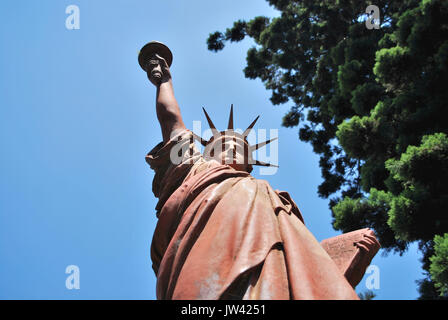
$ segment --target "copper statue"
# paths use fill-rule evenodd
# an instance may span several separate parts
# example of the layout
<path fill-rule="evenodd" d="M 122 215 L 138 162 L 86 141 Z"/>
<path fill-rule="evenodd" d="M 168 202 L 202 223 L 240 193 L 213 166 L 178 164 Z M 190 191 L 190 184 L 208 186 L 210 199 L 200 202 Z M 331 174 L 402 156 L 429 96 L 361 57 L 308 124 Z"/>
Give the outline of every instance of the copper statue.
<path fill-rule="evenodd" d="M 151 256 L 157 279 L 157 299 L 359 299 L 354 289 L 380 246 L 371 230 L 365 229 L 323 241 L 319 243 L 306 227 L 301 213 L 296 204 L 287 192 L 272 189 L 268 182 L 251 176 L 252 165 L 271 165 L 252 159 L 250 152 L 270 142 L 250 146 L 246 138 L 258 117 L 242 135 L 233 131 L 233 108 L 231 108 L 227 131 L 218 131 L 204 109 L 206 118 L 214 135 L 208 142 L 187 129 L 182 119 L 180 108 L 175 98 L 170 68 L 173 58 L 171 51 L 163 43 L 153 41 L 143 47 L 139 55 L 139 62 L 151 83 L 157 88 L 156 101 L 156 113 L 161 128 L 163 140 L 147 154 L 146 160 L 155 173 L 153 184 L 153 191 L 158 200 L 156 207 L 158 220 L 151 246 Z M 195 138 L 205 146 L 204 155 L 200 153 L 195 144 Z M 173 155 L 177 156 L 177 160 L 173 162 Z"/>

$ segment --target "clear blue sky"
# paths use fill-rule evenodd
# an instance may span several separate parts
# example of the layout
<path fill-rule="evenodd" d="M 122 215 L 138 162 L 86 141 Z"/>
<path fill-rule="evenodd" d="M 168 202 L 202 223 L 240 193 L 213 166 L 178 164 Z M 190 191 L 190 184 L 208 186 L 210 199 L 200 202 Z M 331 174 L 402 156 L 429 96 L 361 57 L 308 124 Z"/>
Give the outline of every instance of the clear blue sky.
<path fill-rule="evenodd" d="M 316 189 L 322 180 L 316 156 L 309 145 L 299 142 L 297 130 L 280 127 L 282 117 L 292 105 L 274 106 L 269 102 L 269 93 L 258 80 L 245 79 L 243 73 L 246 51 L 253 44 L 249 39 L 237 44 L 230 44 L 220 53 L 208 52 L 205 41 L 209 33 L 230 27 L 236 19 L 249 19 L 258 15 L 274 16 L 278 14 L 263 0 L 226 1 L 70 0 L 5 0 L 0 2 L 0 150 L 0 299 L 155 299 L 155 279 L 151 266 L 149 251 L 156 220 L 154 208 L 157 201 L 151 190 L 153 173 L 144 161 L 145 154 L 162 139 L 155 113 L 155 90 L 137 63 L 137 51 L 149 40 L 163 41 L 172 49 L 174 56 L 172 68 L 175 90 L 186 125 L 191 128 L 195 119 L 206 123 L 200 107 L 205 106 L 219 129 L 226 125 L 230 103 L 234 103 L 235 127 L 244 128 L 260 113 L 257 128 L 279 129 L 279 170 L 275 175 L 260 177 L 268 180 L 274 188 L 288 191 L 301 209 L 308 227 L 319 241 L 339 234 L 331 228 L 331 215 L 326 201 L 317 197 Z M 414 299 L 418 296 L 415 280 L 422 278 L 418 252 L 414 244 L 404 256 L 392 255 L 383 258 L 379 253 L 372 263 L 380 268 L 380 290 L 374 290 L 378 299 Z M 80 30 L 66 30 L 66 7 L 72 3 L 80 8 Z M 73 264 L 80 267 L 80 290 L 67 290 L 65 268 Z M 364 279 L 357 288 L 358 292 L 366 290 Z"/>

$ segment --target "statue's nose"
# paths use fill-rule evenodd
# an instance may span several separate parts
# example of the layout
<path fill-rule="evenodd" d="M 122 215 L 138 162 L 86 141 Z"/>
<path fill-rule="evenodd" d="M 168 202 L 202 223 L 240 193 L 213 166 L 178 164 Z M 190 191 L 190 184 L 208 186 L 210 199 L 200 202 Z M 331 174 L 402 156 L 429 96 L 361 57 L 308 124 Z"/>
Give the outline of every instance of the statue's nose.
<path fill-rule="evenodd" d="M 229 141 L 225 143 L 227 144 L 226 145 L 227 149 L 236 149 L 236 143 L 233 141 Z"/>
<path fill-rule="evenodd" d="M 161 67 L 160 63 L 159 63 L 155 65 L 153 69 L 154 70 L 161 71 Z"/>

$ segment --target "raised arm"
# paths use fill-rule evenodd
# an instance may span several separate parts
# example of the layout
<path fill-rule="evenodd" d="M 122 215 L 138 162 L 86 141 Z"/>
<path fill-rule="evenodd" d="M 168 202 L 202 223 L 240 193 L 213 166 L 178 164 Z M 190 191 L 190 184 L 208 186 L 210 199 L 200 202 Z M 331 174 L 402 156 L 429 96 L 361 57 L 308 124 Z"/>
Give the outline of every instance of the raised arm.
<path fill-rule="evenodd" d="M 160 124 L 164 143 L 168 142 L 173 132 L 178 129 L 186 129 L 182 119 L 180 109 L 174 95 L 172 79 L 168 64 L 163 58 L 158 55 L 156 55 L 150 59 L 147 71 L 148 79 L 157 87 L 156 104 L 156 112 Z"/>

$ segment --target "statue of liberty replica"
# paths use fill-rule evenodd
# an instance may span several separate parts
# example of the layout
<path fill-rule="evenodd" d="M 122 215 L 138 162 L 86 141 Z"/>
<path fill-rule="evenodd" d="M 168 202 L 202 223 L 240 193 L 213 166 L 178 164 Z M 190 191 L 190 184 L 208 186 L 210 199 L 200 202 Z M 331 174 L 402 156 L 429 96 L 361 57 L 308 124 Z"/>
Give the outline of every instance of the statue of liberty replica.
<path fill-rule="evenodd" d="M 185 127 L 181 114 L 181 109 L 175 97 L 170 69 L 173 58 L 170 48 L 159 42 L 153 41 L 143 47 L 139 55 L 139 62 L 149 80 L 156 88 L 156 113 L 161 129 L 163 140 L 147 154 L 146 161 L 155 172 L 153 183 L 153 193 L 158 199 L 156 210 L 158 220 L 151 246 L 151 257 L 157 278 L 157 299 L 269 299 L 359 299 L 353 288 L 361 280 L 366 268 L 380 247 L 371 230 L 364 229 L 348 237 L 320 244 L 305 226 L 303 217 L 296 204 L 287 192 L 275 190 L 264 180 L 256 179 L 250 174 L 254 165 L 269 165 L 252 158 L 252 152 L 270 142 L 249 145 L 247 138 L 257 119 L 241 134 L 234 131 L 233 110 L 231 107 L 227 130 L 219 131 L 205 111 L 205 116 L 214 135 L 206 141 Z M 195 144 L 196 139 L 205 147 L 202 155 Z"/>

